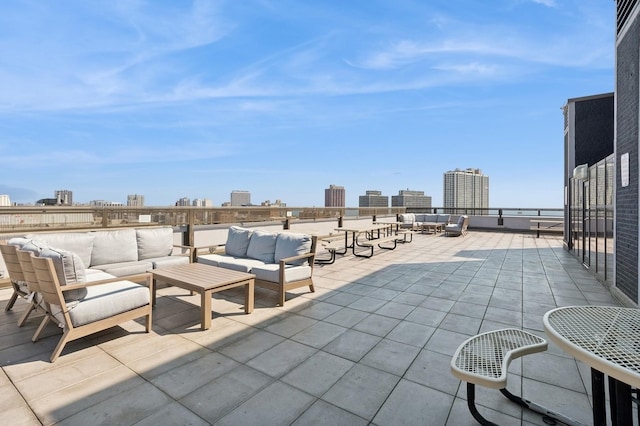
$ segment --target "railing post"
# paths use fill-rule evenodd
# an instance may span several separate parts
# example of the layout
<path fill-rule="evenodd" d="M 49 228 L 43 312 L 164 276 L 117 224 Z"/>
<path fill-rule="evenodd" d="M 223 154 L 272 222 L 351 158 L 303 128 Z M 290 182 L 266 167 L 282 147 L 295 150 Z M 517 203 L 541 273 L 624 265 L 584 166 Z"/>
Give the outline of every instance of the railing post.
<path fill-rule="evenodd" d="M 286 218 L 283 223 L 283 229 L 285 230 L 289 230 L 290 228 L 290 223 L 289 218 Z"/>
<path fill-rule="evenodd" d="M 499 215 L 498 220 L 498 226 L 503 226 L 504 224 L 504 218 L 502 217 L 503 211 L 504 210 L 500 209 L 498 211 Z"/>
<path fill-rule="evenodd" d="M 338 227 L 341 228 L 343 227 L 343 217 L 341 216 L 339 216 L 338 221 Z"/>
<path fill-rule="evenodd" d="M 102 212 L 103 213 L 102 220 L 102 226 L 103 228 L 107 228 L 109 223 L 109 212 L 107 209 L 103 209 Z"/>
<path fill-rule="evenodd" d="M 187 229 L 183 236 L 183 245 L 190 246 L 194 246 L 195 234 L 195 210 L 189 209 L 187 213 Z"/>

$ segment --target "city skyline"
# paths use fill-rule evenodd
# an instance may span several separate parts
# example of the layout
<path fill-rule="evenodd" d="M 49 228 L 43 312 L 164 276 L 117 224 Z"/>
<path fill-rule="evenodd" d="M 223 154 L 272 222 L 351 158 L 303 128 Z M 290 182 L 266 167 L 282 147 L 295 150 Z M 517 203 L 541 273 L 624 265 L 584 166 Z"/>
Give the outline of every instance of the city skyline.
<path fill-rule="evenodd" d="M 0 194 L 8 194 L 15 203 L 26 203 L 49 197 L 58 188 L 70 188 L 76 200 L 126 200 L 126 194 L 145 194 L 145 205 L 171 205 L 184 196 L 212 199 L 218 206 L 234 188 L 247 188 L 255 200 L 281 199 L 291 206 L 321 206 L 323 190 L 333 181 L 346 188 L 346 206 L 358 206 L 358 197 L 371 187 L 390 195 L 400 188 L 419 189 L 432 196 L 432 205 L 442 205 L 442 172 L 476 166 L 492 177 L 491 206 L 559 208 L 563 206 L 563 106 L 568 99 L 614 91 L 615 3 L 592 0 L 497 0 L 488 4 L 471 0 L 421 2 L 408 0 L 310 4 L 284 0 L 280 2 L 85 2 L 66 0 L 54 3 L 10 0 L 0 5 L 0 33 L 4 39 L 0 93 L 1 153 L 3 161 Z"/>

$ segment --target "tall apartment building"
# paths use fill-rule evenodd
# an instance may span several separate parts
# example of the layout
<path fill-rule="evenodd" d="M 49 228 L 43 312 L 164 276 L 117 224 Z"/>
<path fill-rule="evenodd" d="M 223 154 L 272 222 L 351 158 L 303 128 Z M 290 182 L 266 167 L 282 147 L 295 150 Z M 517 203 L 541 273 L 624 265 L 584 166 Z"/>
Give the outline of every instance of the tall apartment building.
<path fill-rule="evenodd" d="M 57 205 L 73 205 L 73 198 L 72 191 L 68 190 L 56 190 L 55 192 L 55 196 Z"/>
<path fill-rule="evenodd" d="M 481 214 L 483 209 L 488 210 L 489 206 L 489 177 L 482 174 L 480 169 L 467 168 L 466 170 L 457 169 L 444 173 L 444 182 L 443 205 L 446 213 L 457 214 L 467 213 L 464 209 L 477 209 L 474 211 L 468 213 Z"/>
<path fill-rule="evenodd" d="M 371 190 L 367 190 L 364 195 L 359 196 L 359 207 L 389 207 L 389 196 L 383 196 L 381 191 Z"/>
<path fill-rule="evenodd" d="M 90 201 L 89 202 L 89 206 L 94 207 L 121 207 L 123 206 L 122 202 L 118 202 L 102 200 L 92 200 Z"/>
<path fill-rule="evenodd" d="M 325 189 L 325 207 L 345 207 L 346 203 L 346 193 L 344 187 L 331 184 L 329 188 Z"/>
<path fill-rule="evenodd" d="M 9 196 L 10 195 L 0 195 L 0 206 L 4 207 L 9 206 L 11 206 L 11 202 Z"/>
<path fill-rule="evenodd" d="M 251 205 L 251 195 L 249 191 L 241 190 L 232 190 L 230 197 L 231 206 L 235 207 L 246 206 Z"/>
<path fill-rule="evenodd" d="M 204 199 L 196 198 L 195 200 L 194 198 L 192 205 L 195 207 L 213 207 L 213 203 L 212 200 L 208 199 Z"/>
<path fill-rule="evenodd" d="M 127 198 L 127 206 L 132 207 L 143 207 L 144 205 L 144 196 L 142 195 L 135 194 L 133 195 L 128 195 Z"/>
<path fill-rule="evenodd" d="M 432 196 L 426 196 L 423 191 L 418 191 L 412 190 L 406 189 L 408 190 L 399 190 L 398 195 L 392 195 L 392 207 L 404 207 L 425 210 L 431 209 L 432 205 Z"/>
<path fill-rule="evenodd" d="M 175 206 L 182 207 L 187 207 L 191 205 L 191 203 L 190 198 L 186 197 L 184 197 L 175 202 Z"/>

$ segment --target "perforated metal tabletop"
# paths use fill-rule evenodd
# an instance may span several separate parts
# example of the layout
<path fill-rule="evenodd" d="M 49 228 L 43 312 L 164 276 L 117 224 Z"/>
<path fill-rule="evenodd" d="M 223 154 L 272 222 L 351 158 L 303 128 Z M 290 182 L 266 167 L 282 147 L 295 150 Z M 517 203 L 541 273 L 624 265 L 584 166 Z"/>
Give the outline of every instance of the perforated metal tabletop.
<path fill-rule="evenodd" d="M 565 351 L 581 361 L 611 377 L 637 388 L 640 388 L 640 310 L 632 308 L 626 308 L 606 306 L 574 306 L 558 308 L 547 312 L 543 318 L 544 329 L 550 339 Z"/>

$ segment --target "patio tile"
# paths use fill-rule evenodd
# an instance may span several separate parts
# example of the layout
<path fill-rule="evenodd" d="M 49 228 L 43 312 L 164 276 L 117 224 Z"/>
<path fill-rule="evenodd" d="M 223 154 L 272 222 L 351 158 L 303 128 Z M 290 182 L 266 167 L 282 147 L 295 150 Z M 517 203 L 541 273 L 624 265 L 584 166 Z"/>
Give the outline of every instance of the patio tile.
<path fill-rule="evenodd" d="M 323 322 L 319 322 L 291 337 L 291 340 L 317 348 L 321 348 L 346 331 L 348 329 L 332 324 Z"/>
<path fill-rule="evenodd" d="M 464 302 L 460 301 L 455 303 L 451 309 L 450 313 L 456 314 L 478 318 L 483 318 L 487 310 L 487 306 L 479 304 Z"/>
<path fill-rule="evenodd" d="M 245 363 L 254 357 L 276 345 L 283 341 L 283 337 L 264 331 L 259 330 L 248 335 L 242 339 L 232 343 L 219 349 L 219 352 L 224 355 L 241 363 Z"/>
<path fill-rule="evenodd" d="M 302 309 L 297 309 L 293 311 L 300 315 L 308 317 L 319 320 L 325 319 L 325 318 L 341 309 L 341 307 L 335 304 L 331 303 L 319 302 L 310 304 Z"/>
<path fill-rule="evenodd" d="M 314 426 L 321 425 L 344 426 L 366 426 L 369 422 L 364 419 L 321 400 L 317 400 L 309 409 L 292 424 L 292 426 Z"/>
<path fill-rule="evenodd" d="M 474 419 L 469 411 L 466 400 L 460 398 L 456 398 L 453 404 L 449 418 L 447 419 L 446 426 L 477 426 L 478 422 Z M 488 408 L 480 406 L 477 406 L 479 413 L 486 419 L 500 425 L 514 425 L 521 424 L 520 416 L 516 417 Z"/>
<path fill-rule="evenodd" d="M 55 390 L 39 398 L 28 400 L 33 410 L 44 424 L 51 424 L 67 418 L 96 404 L 143 385 L 146 381 L 124 366 L 120 366 L 92 376 L 84 378 Z"/>
<path fill-rule="evenodd" d="M 417 347 L 393 341 L 387 339 L 383 339 L 362 358 L 361 364 L 370 366 L 393 374 L 397 376 L 403 376 L 420 351 Z"/>
<path fill-rule="evenodd" d="M 162 408 L 170 404 L 173 401 L 152 385 L 148 383 L 144 383 L 139 386 L 133 388 L 125 392 L 122 392 L 106 400 L 85 409 L 57 423 L 59 425 L 111 425 L 118 424 L 123 425 L 127 424 L 130 425 L 142 420 L 152 415 Z M 118 411 L 113 409 L 114 406 L 119 407 Z"/>
<path fill-rule="evenodd" d="M 212 424 L 274 381 L 272 378 L 254 369 L 242 365 L 208 383 L 182 398 L 180 402 L 186 407 Z"/>
<path fill-rule="evenodd" d="M 449 415 L 450 408 L 453 402 L 454 397 L 439 391 L 411 382 L 402 379 L 389 397 L 384 403 L 373 420 L 374 424 L 382 426 L 387 425 L 392 426 L 398 424 L 398 418 L 403 418 L 402 425 L 413 425 L 420 426 L 428 424 L 435 425 L 444 425 Z"/>
<path fill-rule="evenodd" d="M 384 337 L 394 328 L 400 323 L 400 320 L 375 314 L 371 314 L 365 318 L 353 327 L 356 330 L 372 334 L 378 336 Z"/>
<path fill-rule="evenodd" d="M 279 335 L 286 338 L 290 337 L 307 328 L 317 323 L 319 321 L 306 317 L 297 315 L 290 315 L 279 321 L 272 324 L 265 328 L 265 331 Z"/>
<path fill-rule="evenodd" d="M 349 360 L 324 352 L 317 352 L 293 370 L 281 378 L 281 381 L 304 391 L 312 395 L 319 397 L 338 381 L 355 363 Z"/>
<path fill-rule="evenodd" d="M 517 311 L 504 309 L 492 306 L 488 306 L 484 319 L 491 321 L 504 323 L 508 327 L 522 328 L 522 315 L 521 311 Z"/>
<path fill-rule="evenodd" d="M 163 424 L 172 425 L 207 426 L 211 424 L 204 420 L 178 402 L 173 402 L 135 424 L 137 426 L 155 426 Z"/>
<path fill-rule="evenodd" d="M 346 328 L 350 328 L 361 321 L 369 315 L 366 312 L 345 307 L 326 318 L 325 317 L 325 321 L 329 323 L 338 325 Z"/>
<path fill-rule="evenodd" d="M 461 382 L 452 375 L 450 366 L 451 356 L 441 354 L 428 350 L 421 350 L 405 374 L 404 378 L 422 385 L 430 387 L 455 396 Z"/>
<path fill-rule="evenodd" d="M 337 292 L 324 300 L 325 302 L 341 306 L 347 306 L 355 302 L 362 297 L 359 295 L 347 292 L 341 291 L 342 292 Z"/>
<path fill-rule="evenodd" d="M 387 303 L 375 311 L 375 313 L 381 315 L 399 319 L 403 319 L 410 313 L 415 309 L 415 306 L 394 302 L 387 302 Z"/>
<path fill-rule="evenodd" d="M 86 379 L 117 368 L 119 364 L 116 360 L 101 351 L 96 351 L 94 356 L 87 358 L 83 358 L 71 363 L 54 368 L 47 369 L 37 375 L 28 377 L 16 383 L 22 394 L 26 400 L 33 400 L 43 397 L 64 387 L 69 386 Z M 10 378 L 12 369 L 5 369 L 5 371 Z"/>
<path fill-rule="evenodd" d="M 191 362 L 172 369 L 161 375 L 150 380 L 155 386 L 175 399 L 180 399 L 196 389 L 213 380 L 236 367 L 238 363 L 230 358 L 216 352 L 212 352 Z"/>
<path fill-rule="evenodd" d="M 350 304 L 349 307 L 355 309 L 361 310 L 367 312 L 373 312 L 380 308 L 387 303 L 385 300 L 373 298 L 368 296 L 365 296 Z"/>
<path fill-rule="evenodd" d="M 290 386 L 280 382 L 276 382 L 254 396 L 217 422 L 216 424 L 220 426 L 231 425 L 229 426 L 242 425 L 280 425 L 292 423 L 298 417 L 313 403 L 314 399 L 313 397 Z"/>
<path fill-rule="evenodd" d="M 451 331 L 462 333 L 469 335 L 474 335 L 478 333 L 482 319 L 476 318 L 455 314 L 449 313 L 440 324 L 439 328 Z"/>
<path fill-rule="evenodd" d="M 445 317 L 447 313 L 440 311 L 420 307 L 416 307 L 404 320 L 431 327 L 437 327 Z"/>
<path fill-rule="evenodd" d="M 324 400 L 368 420 L 373 418 L 382 404 L 387 398 L 400 379 L 399 377 L 364 365 L 357 364 L 338 381 L 322 398 Z"/>
<path fill-rule="evenodd" d="M 406 321 L 403 321 L 394 328 L 385 338 L 420 348 L 422 348 L 429 339 L 435 330 L 435 328 L 427 326 Z"/>
<path fill-rule="evenodd" d="M 466 334 L 454 332 L 438 328 L 432 335 L 424 348 L 425 349 L 431 350 L 445 355 L 452 356 L 459 345 L 471 336 Z"/>
<path fill-rule="evenodd" d="M 436 297 L 428 297 L 423 303 L 418 306 L 429 309 L 438 310 L 444 312 L 449 312 L 455 303 L 455 300 L 444 299 Z"/>
<path fill-rule="evenodd" d="M 353 330 L 348 330 L 342 334 L 327 345 L 323 347 L 323 351 L 357 362 L 373 348 L 383 338 L 366 333 Z"/>
<path fill-rule="evenodd" d="M 523 394 L 530 400 L 553 411 L 560 413 L 584 424 L 592 424 L 593 421 L 591 404 L 588 395 L 534 380 L 530 380 L 525 378 L 522 383 L 523 389 Z M 523 412 L 523 419 L 530 419 L 532 422 L 538 419 L 539 415 L 527 411 Z"/>
<path fill-rule="evenodd" d="M 278 377 L 290 371 L 316 352 L 316 350 L 308 346 L 292 341 L 287 340 L 283 342 L 257 356 L 247 363 L 247 365 L 273 377 Z"/>

